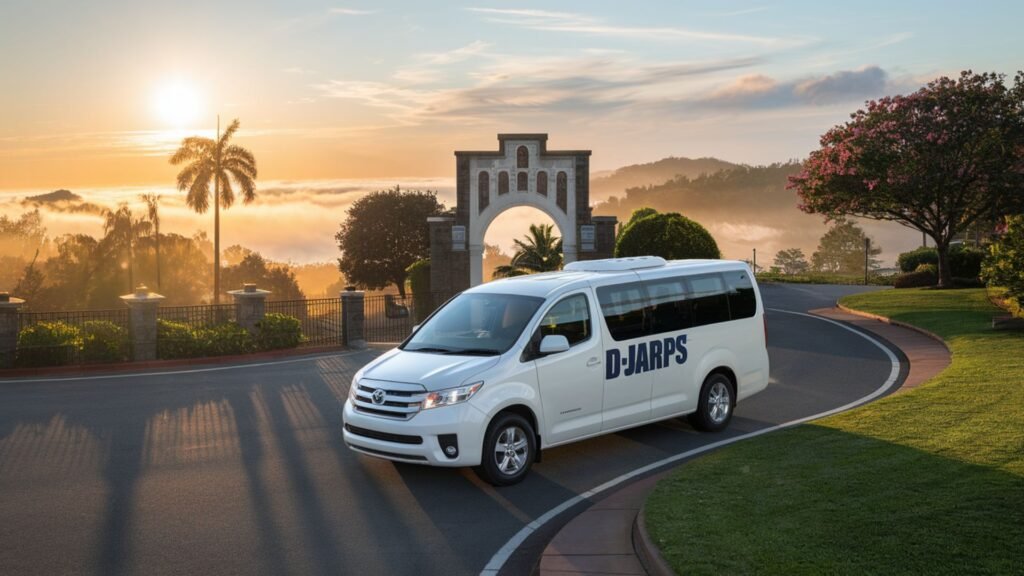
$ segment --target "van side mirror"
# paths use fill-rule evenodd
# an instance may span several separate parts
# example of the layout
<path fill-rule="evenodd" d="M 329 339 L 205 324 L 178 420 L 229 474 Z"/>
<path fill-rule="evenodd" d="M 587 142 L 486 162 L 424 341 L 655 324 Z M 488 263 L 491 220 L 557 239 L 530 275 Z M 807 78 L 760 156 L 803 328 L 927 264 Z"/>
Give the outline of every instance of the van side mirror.
<path fill-rule="evenodd" d="M 567 339 L 564 335 L 545 335 L 541 341 L 539 348 L 540 355 L 549 355 L 564 352 L 571 348 Z"/>

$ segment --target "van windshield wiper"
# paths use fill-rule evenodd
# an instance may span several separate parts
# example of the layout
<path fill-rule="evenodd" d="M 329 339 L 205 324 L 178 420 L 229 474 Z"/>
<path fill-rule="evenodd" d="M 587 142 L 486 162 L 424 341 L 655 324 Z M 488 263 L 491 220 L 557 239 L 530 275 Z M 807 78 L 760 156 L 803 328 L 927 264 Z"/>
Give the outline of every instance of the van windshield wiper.
<path fill-rule="evenodd" d="M 422 347 L 418 348 L 406 348 L 406 351 L 415 352 L 440 353 L 444 354 L 447 353 L 452 353 L 451 349 L 436 347 Z"/>
<path fill-rule="evenodd" d="M 500 355 L 499 351 L 493 349 L 481 348 L 465 348 L 463 349 L 457 349 L 447 350 L 442 353 L 449 355 L 479 355 L 483 356 Z"/>

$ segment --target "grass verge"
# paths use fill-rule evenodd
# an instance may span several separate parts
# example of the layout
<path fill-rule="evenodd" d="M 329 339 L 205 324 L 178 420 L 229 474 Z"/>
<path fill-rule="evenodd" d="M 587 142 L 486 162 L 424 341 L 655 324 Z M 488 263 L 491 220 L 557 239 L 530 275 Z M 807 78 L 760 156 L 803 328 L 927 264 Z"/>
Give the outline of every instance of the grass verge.
<path fill-rule="evenodd" d="M 761 272 L 756 275 L 759 283 L 789 283 L 812 284 L 859 285 L 865 285 L 863 274 L 851 275 L 824 273 L 810 273 L 789 275 L 769 272 Z M 877 285 L 892 286 L 897 275 L 885 275 L 871 274 L 868 278 L 868 285 Z"/>
<path fill-rule="evenodd" d="M 866 293 L 843 298 L 844 305 L 913 324 L 941 335 L 954 353 L 950 367 L 924 386 L 821 421 L 746 441 L 687 464 L 659 484 L 647 502 L 647 529 L 677 573 L 694 574 L 895 574 L 1004 574 L 1024 571 L 1024 334 L 992 331 L 990 321 L 1000 311 L 990 304 L 984 289 L 945 291 L 915 289 Z"/>

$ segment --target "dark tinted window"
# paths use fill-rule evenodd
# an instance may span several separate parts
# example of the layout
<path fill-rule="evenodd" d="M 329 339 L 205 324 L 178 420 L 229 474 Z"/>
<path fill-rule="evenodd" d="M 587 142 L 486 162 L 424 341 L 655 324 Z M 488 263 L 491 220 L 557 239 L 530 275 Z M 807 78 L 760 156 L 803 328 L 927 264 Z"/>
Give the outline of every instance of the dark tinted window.
<path fill-rule="evenodd" d="M 591 326 L 588 303 L 585 295 L 577 294 L 560 301 L 547 312 L 542 319 L 539 329 L 541 337 L 549 335 L 564 335 L 571 345 L 587 340 L 591 333 Z"/>
<path fill-rule="evenodd" d="M 720 274 L 705 274 L 687 278 L 692 296 L 692 305 L 694 326 L 701 326 L 730 320 L 729 306 L 726 286 Z"/>
<path fill-rule="evenodd" d="M 694 325 L 691 301 L 688 298 L 685 282 L 682 278 L 652 280 L 644 283 L 650 303 L 648 314 L 649 333 L 656 334 L 689 328 Z"/>
<path fill-rule="evenodd" d="M 489 351 L 500 353 L 507 351 L 518 338 L 543 302 L 543 298 L 504 294 L 478 293 L 463 293 L 452 299 L 432 316 L 403 344 L 402 349 L 410 351 L 423 350 L 435 353 L 445 353 L 458 354 L 460 350 Z"/>
<path fill-rule="evenodd" d="M 626 284 L 608 286 L 597 288 L 597 295 L 606 324 L 613 339 L 619 341 L 645 336 L 644 313 L 646 301 L 643 285 L 638 282 Z"/>
<path fill-rule="evenodd" d="M 753 317 L 756 311 L 756 298 L 751 280 L 747 271 L 729 271 L 722 274 L 728 289 L 728 298 L 731 316 L 732 320 Z"/>

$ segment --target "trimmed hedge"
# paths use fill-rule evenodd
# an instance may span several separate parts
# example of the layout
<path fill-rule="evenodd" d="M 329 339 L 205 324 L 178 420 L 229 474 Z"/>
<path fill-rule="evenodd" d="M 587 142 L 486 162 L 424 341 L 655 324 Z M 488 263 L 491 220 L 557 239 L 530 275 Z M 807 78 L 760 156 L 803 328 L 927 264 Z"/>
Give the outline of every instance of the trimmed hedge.
<path fill-rule="evenodd" d="M 20 367 L 60 366 L 70 364 L 74 362 L 81 344 L 81 332 L 79 328 L 61 321 L 39 322 L 23 328 L 19 333 L 18 337 L 15 364 Z"/>
<path fill-rule="evenodd" d="M 108 363 L 126 361 L 128 355 L 129 345 L 127 330 L 109 321 L 87 321 L 82 324 L 81 331 L 81 349 L 82 361 L 88 363 Z"/>
<path fill-rule="evenodd" d="M 985 253 L 979 250 L 954 245 L 950 250 L 949 261 L 951 276 L 963 278 L 975 278 L 979 277 Z M 897 260 L 898 265 L 903 273 L 915 271 L 922 265 L 927 264 L 938 266 L 938 255 L 935 248 L 922 247 L 911 251 L 900 254 Z"/>
<path fill-rule="evenodd" d="M 157 358 L 162 359 L 173 359 L 223 355 L 242 354 L 256 350 L 255 341 L 246 329 L 233 322 L 194 328 L 184 323 L 157 319 Z"/>
<path fill-rule="evenodd" d="M 926 265 L 923 265 L 921 270 L 898 275 L 894 282 L 894 287 L 898 289 L 903 288 L 928 287 L 937 285 L 938 279 L 936 273 Z"/>
<path fill-rule="evenodd" d="M 279 313 L 267 313 L 262 320 L 258 323 L 255 338 L 255 347 L 260 350 L 269 350 L 291 348 L 297 347 L 302 341 L 301 323 L 297 318 Z"/>
<path fill-rule="evenodd" d="M 415 262 L 406 268 L 410 287 L 412 294 L 416 322 L 422 322 L 434 309 L 434 301 L 430 283 L 431 275 L 431 265 L 429 259 L 423 259 Z"/>
<path fill-rule="evenodd" d="M 634 220 L 625 227 L 617 240 L 614 253 L 615 257 L 647 256 L 645 255 L 659 256 L 668 260 L 683 259 L 720 259 L 721 255 L 716 242 L 707 230 L 698 223 L 677 213 L 655 213 Z"/>

